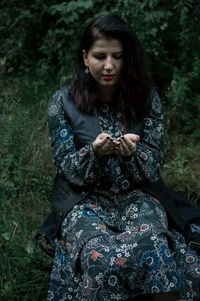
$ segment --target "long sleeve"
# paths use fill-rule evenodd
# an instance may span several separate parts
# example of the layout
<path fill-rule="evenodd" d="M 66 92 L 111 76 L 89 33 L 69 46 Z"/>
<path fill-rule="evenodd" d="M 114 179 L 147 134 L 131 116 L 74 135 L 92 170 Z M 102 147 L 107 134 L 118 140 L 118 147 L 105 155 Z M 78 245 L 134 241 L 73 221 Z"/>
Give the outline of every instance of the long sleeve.
<path fill-rule="evenodd" d="M 84 147 L 79 150 L 76 150 L 76 146 L 74 142 L 73 131 L 69 121 L 65 117 L 63 105 L 63 98 L 62 91 L 58 90 L 54 95 L 50 104 L 48 111 L 48 127 L 51 145 L 52 159 L 57 168 L 58 173 L 63 175 L 69 182 L 77 186 L 85 186 L 91 184 L 97 183 L 101 175 L 103 165 L 101 161 L 97 159 L 94 153 L 93 149 L 92 144 L 85 145 Z"/>
<path fill-rule="evenodd" d="M 125 173 L 129 180 L 134 183 L 143 182 L 156 182 L 159 178 L 161 174 L 162 169 L 164 162 L 164 150 L 163 152 L 164 144 L 164 136 L 163 117 L 161 107 L 160 99 L 156 91 L 154 90 L 152 97 L 150 112 L 148 117 L 144 119 L 144 123 L 143 134 L 140 140 L 137 144 L 137 148 L 135 153 L 133 153 L 131 160 L 127 162 L 126 160 L 120 159 L 120 164 L 122 169 Z"/>

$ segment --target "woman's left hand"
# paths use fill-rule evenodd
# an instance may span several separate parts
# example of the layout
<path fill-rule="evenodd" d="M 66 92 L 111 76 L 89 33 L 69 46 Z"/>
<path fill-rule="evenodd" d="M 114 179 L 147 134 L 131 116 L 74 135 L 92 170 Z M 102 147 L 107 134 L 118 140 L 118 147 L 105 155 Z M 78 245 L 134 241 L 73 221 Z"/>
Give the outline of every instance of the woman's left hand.
<path fill-rule="evenodd" d="M 131 156 L 132 153 L 136 151 L 136 145 L 140 138 L 138 135 L 132 134 L 126 134 L 117 139 L 117 143 L 118 141 L 120 143 L 118 147 L 117 146 L 115 151 L 118 155 L 127 157 Z"/>

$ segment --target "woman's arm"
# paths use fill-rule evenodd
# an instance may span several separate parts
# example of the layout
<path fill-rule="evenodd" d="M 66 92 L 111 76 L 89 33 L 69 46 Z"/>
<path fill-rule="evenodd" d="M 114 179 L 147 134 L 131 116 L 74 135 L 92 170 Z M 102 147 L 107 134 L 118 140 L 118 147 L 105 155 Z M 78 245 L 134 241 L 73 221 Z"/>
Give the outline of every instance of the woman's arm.
<path fill-rule="evenodd" d="M 140 181 L 149 182 L 156 182 L 159 178 L 161 174 L 162 169 L 164 162 L 164 136 L 163 117 L 161 107 L 160 99 L 156 91 L 154 90 L 152 97 L 150 112 L 148 117 L 144 119 L 144 123 L 143 134 L 139 141 L 137 145 L 136 151 L 132 154 L 130 162 L 125 160 L 127 159 L 120 158 L 120 164 L 122 169 L 128 178 L 135 183 Z"/>
<path fill-rule="evenodd" d="M 64 113 L 62 92 L 57 91 L 54 95 L 50 104 L 48 112 L 48 127 L 51 144 L 51 149 L 53 161 L 57 168 L 58 173 L 64 175 L 65 178 L 71 183 L 78 186 L 84 186 L 90 184 L 97 183 L 101 175 L 102 169 L 105 164 L 104 160 L 106 160 L 105 158 L 101 159 L 97 159 L 94 152 L 92 144 L 89 144 L 79 150 L 76 150 L 76 146 L 74 140 L 72 129 L 70 123 L 66 118 Z"/>

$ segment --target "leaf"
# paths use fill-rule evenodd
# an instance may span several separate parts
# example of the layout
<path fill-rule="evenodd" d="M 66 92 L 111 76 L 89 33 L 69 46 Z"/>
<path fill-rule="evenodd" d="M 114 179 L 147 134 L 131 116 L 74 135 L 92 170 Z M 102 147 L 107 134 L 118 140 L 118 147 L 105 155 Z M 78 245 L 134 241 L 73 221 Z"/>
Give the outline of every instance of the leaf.
<path fill-rule="evenodd" d="M 33 254 L 34 253 L 32 244 L 30 243 L 28 243 L 25 247 L 25 251 L 29 254 Z"/>
<path fill-rule="evenodd" d="M 9 241 L 11 238 L 11 233 L 7 232 L 3 234 L 0 235 L 7 241 Z"/>

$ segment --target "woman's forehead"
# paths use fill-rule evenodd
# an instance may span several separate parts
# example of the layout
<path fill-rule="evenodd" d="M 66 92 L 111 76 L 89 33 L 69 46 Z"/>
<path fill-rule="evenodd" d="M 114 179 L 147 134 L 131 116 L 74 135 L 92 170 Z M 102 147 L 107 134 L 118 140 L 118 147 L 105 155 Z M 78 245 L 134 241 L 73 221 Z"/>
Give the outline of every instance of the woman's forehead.
<path fill-rule="evenodd" d="M 119 52 L 123 50 L 123 46 L 121 41 L 113 38 L 105 39 L 107 38 L 100 38 L 95 41 L 90 50 L 95 51 L 102 51 L 109 50 L 109 49 L 113 51 Z"/>

